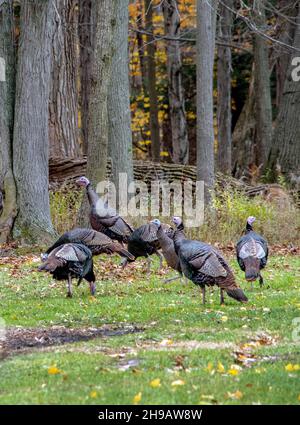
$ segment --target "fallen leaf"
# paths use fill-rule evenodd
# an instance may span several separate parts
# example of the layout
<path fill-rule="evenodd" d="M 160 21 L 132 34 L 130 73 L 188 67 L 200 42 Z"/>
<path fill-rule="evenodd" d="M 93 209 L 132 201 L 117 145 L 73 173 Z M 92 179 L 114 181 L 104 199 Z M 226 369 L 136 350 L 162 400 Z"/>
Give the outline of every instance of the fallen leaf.
<path fill-rule="evenodd" d="M 180 380 L 177 380 L 173 381 L 171 385 L 172 387 L 181 386 L 185 385 L 185 382 L 184 381 L 179 379 Z"/>
<path fill-rule="evenodd" d="M 217 372 L 222 373 L 226 372 L 225 371 L 225 368 L 223 364 L 219 361 L 218 364 L 217 368 Z"/>
<path fill-rule="evenodd" d="M 48 368 L 48 374 L 51 375 L 55 375 L 63 373 L 61 370 L 56 367 L 56 365 L 54 365 Z"/>
<path fill-rule="evenodd" d="M 228 370 L 228 373 L 233 376 L 237 376 L 239 373 L 240 372 L 236 369 L 234 369 L 232 368 Z"/>
<path fill-rule="evenodd" d="M 90 394 L 90 398 L 96 398 L 98 394 L 97 393 L 96 391 L 91 391 Z"/>
<path fill-rule="evenodd" d="M 157 378 L 155 379 L 150 382 L 150 386 L 153 388 L 157 388 L 161 386 L 161 382 L 159 378 Z"/>
<path fill-rule="evenodd" d="M 142 397 L 142 392 L 140 392 L 136 394 L 133 399 L 133 403 L 136 404 L 137 404 L 141 401 Z"/>
<path fill-rule="evenodd" d="M 241 399 L 243 397 L 243 393 L 241 391 L 237 390 L 237 391 L 233 393 L 227 392 L 227 396 L 232 399 Z"/>

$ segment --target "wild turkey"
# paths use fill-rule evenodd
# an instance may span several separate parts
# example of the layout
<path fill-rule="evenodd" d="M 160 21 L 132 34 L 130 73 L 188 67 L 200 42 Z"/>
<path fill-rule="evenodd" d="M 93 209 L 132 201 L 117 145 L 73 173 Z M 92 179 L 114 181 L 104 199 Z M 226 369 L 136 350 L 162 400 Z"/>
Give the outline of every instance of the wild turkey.
<path fill-rule="evenodd" d="M 264 284 L 263 278 L 260 273 L 260 270 L 266 266 L 268 257 L 268 245 L 266 240 L 260 235 L 253 231 L 252 225 L 255 221 L 255 217 L 251 216 L 247 219 L 245 235 L 241 237 L 237 243 L 236 248 L 237 260 L 241 269 L 245 272 L 245 276 L 246 280 L 252 282 L 259 278 L 260 287 Z"/>
<path fill-rule="evenodd" d="M 174 231 L 170 229 L 167 233 L 166 230 L 165 232 L 159 219 L 155 219 L 151 221 L 157 226 L 157 238 L 161 248 L 164 257 L 169 267 L 175 270 L 182 276 L 182 272 L 180 263 L 178 255 L 176 253 L 173 238 L 172 238 Z M 166 280 L 165 279 L 165 283 L 170 282 L 178 278 L 179 277 L 170 278 Z"/>
<path fill-rule="evenodd" d="M 248 300 L 241 288 L 235 283 L 234 275 L 220 252 L 210 245 L 199 241 L 190 240 L 186 239 L 184 232 L 184 227 L 181 218 L 177 217 L 172 217 L 177 229 L 174 233 L 173 238 L 176 252 L 179 258 L 183 274 L 195 284 L 200 286 L 202 290 L 203 304 L 205 304 L 205 287 L 216 285 L 220 287 L 220 296 L 221 304 L 224 304 L 224 289 L 229 296 L 241 302 L 247 302 Z"/>
<path fill-rule="evenodd" d="M 128 250 L 135 258 L 142 257 L 146 257 L 148 262 L 147 272 L 150 273 L 150 268 L 151 260 L 150 256 L 155 254 L 159 257 L 160 261 L 160 269 L 162 266 L 162 261 L 163 257 L 158 250 L 160 249 L 160 245 L 157 236 L 157 227 L 154 223 L 150 222 L 141 226 L 133 231 L 128 240 Z M 163 225 L 163 230 L 167 232 L 169 231 L 170 226 Z M 126 258 L 122 263 L 124 268 L 128 261 Z"/>
<path fill-rule="evenodd" d="M 93 255 L 98 255 L 103 253 L 108 254 L 118 253 L 122 257 L 134 260 L 134 256 L 127 251 L 118 241 L 114 241 L 104 234 L 96 231 L 92 229 L 81 228 L 77 228 L 63 234 L 46 252 L 46 253 L 41 257 L 45 259 L 50 252 L 57 247 L 67 243 L 81 243 L 87 246 L 91 251 Z"/>
<path fill-rule="evenodd" d="M 103 201 L 97 194 L 92 187 L 89 181 L 86 177 L 81 177 L 75 182 L 80 186 L 85 187 L 91 209 L 90 212 L 90 222 L 93 229 L 103 233 L 112 239 L 117 240 L 122 243 L 127 243 L 129 237 L 132 233 L 134 229 L 113 209 L 108 206 L 108 204 L 103 202 Z"/>
<path fill-rule="evenodd" d="M 80 284 L 83 278 L 89 282 L 90 286 L 90 291 L 93 296 L 95 293 L 95 275 L 93 271 L 93 266 L 92 253 L 88 247 L 82 244 L 74 243 L 69 243 L 58 247 L 51 251 L 45 261 L 39 266 L 38 270 L 48 272 L 53 275 L 53 278 L 57 280 L 68 280 L 68 289 L 67 296 L 72 298 L 72 278 L 74 277 L 79 278 L 77 286 Z"/>

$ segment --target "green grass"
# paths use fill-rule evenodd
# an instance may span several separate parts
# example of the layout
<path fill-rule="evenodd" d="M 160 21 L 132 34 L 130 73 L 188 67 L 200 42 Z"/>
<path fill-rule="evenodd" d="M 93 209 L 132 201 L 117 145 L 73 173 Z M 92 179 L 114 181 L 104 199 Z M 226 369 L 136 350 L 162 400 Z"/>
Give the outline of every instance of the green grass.
<path fill-rule="evenodd" d="M 11 355 L 0 362 L 0 404 L 62 403 L 97 404 L 131 404 L 136 394 L 141 393 L 141 404 L 187 403 L 238 404 L 300 404 L 300 370 L 289 371 L 284 368 L 290 363 L 294 365 L 300 363 L 300 341 L 293 341 L 293 319 L 300 316 L 299 281 L 300 260 L 295 256 L 272 256 L 264 275 L 267 286 L 260 290 L 257 282 L 253 291 L 243 280 L 243 275 L 233 259 L 231 263 L 236 272 L 238 281 L 245 290 L 249 298 L 248 305 L 242 305 L 227 297 L 225 306 L 219 306 L 219 293 L 216 289 L 208 293 L 208 302 L 206 306 L 201 305 L 200 289 L 190 283 L 183 285 L 179 280 L 166 285 L 161 282 L 167 274 L 154 271 L 148 279 L 144 273 L 144 262 L 140 260 L 123 272 L 116 267 L 117 260 L 96 259 L 98 282 L 96 299 L 89 297 L 88 284 L 75 289 L 73 299 L 66 299 L 64 283 L 54 283 L 49 276 L 36 272 L 36 264 L 29 255 L 22 263 L 0 265 L 0 294 L 1 316 L 9 327 L 21 326 L 37 328 L 58 325 L 75 328 L 110 326 L 120 328 L 133 324 L 141 328 L 140 332 L 117 336 L 105 337 Z M 257 344 L 251 348 L 251 353 L 257 360 L 249 368 L 241 363 L 237 374 L 233 375 L 228 371 L 237 365 L 234 352 L 262 332 L 273 338 L 270 345 Z M 160 378 L 160 386 L 156 388 L 150 387 L 150 381 Z M 56 375 L 49 374 L 49 367 L 54 366 L 60 371 Z M 130 359 L 135 361 L 133 367 L 124 368 Z M 171 385 L 175 381 L 181 380 L 185 385 Z M 168 271 L 168 276 L 175 273 Z"/>

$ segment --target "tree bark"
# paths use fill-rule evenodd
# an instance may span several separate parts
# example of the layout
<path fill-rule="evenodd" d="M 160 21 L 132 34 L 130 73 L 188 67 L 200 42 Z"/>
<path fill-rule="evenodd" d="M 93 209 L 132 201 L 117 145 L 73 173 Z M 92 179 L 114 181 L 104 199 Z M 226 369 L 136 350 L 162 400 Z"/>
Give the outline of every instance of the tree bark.
<path fill-rule="evenodd" d="M 92 25 L 91 4 L 91 0 L 79 0 L 79 26 L 78 33 L 79 31 L 80 54 L 80 103 L 81 123 L 82 145 L 83 154 L 87 154 L 88 138 L 88 108 L 90 85 L 90 72 L 92 49 Z"/>
<path fill-rule="evenodd" d="M 153 31 L 153 17 L 152 0 L 145 0 L 145 24 L 147 32 L 152 34 L 147 35 L 147 61 L 148 91 L 150 102 L 150 120 L 151 142 L 151 152 L 152 160 L 156 162 L 160 162 L 160 135 L 159 131 L 158 110 L 158 103 L 156 85 L 156 76 L 155 53 L 155 41 L 152 35 Z"/>
<path fill-rule="evenodd" d="M 294 51 L 291 55 L 285 81 L 283 93 L 272 142 L 272 147 L 268 159 L 266 170 L 270 172 L 270 176 L 274 179 L 281 172 L 286 178 L 299 184 L 300 178 L 300 127 L 299 123 L 300 109 L 300 98 L 299 81 L 294 81 L 292 73 L 295 67 L 292 62 L 294 57 L 299 57 L 299 53 Z M 295 29 L 293 46 L 300 50 L 300 5 L 298 2 L 298 8 L 297 25 Z"/>
<path fill-rule="evenodd" d="M 184 92 L 182 82 L 182 63 L 180 45 L 178 41 L 170 40 L 166 40 L 167 58 L 168 85 L 170 118 L 172 139 L 173 154 L 172 155 L 174 163 L 187 164 L 189 157 L 189 149 L 186 118 Z M 180 17 L 178 9 L 178 0 L 165 0 L 163 6 L 165 33 L 167 37 L 176 38 L 180 37 Z"/>
<path fill-rule="evenodd" d="M 128 11 L 128 0 L 114 0 L 116 25 L 113 36 L 112 49 L 112 64 L 111 77 L 108 96 L 108 112 L 109 134 L 109 154 L 111 158 L 112 166 L 112 181 L 114 182 L 118 197 L 119 193 L 119 173 L 126 173 L 128 185 L 133 181 L 132 146 L 131 118 L 129 89 L 128 64 L 128 24 L 129 20 Z"/>
<path fill-rule="evenodd" d="M 254 165 L 256 153 L 255 152 L 255 134 L 256 130 L 255 111 L 254 77 L 254 66 L 253 66 L 249 85 L 248 96 L 235 126 L 232 138 L 232 166 L 233 164 L 232 174 L 237 178 L 246 177 L 247 179 L 251 179 L 250 170 Z"/>
<path fill-rule="evenodd" d="M 76 44 L 78 40 L 76 23 L 77 15 L 76 8 L 77 0 L 55 0 L 56 11 L 55 16 L 55 28 L 52 49 L 52 86 L 50 94 L 49 115 L 49 131 L 50 157 L 78 157 L 81 153 L 78 134 L 78 107 L 77 84 L 78 60 L 76 48 Z"/>
<path fill-rule="evenodd" d="M 270 74 L 267 41 L 259 34 L 254 34 L 254 80 L 256 103 L 255 113 L 256 121 L 256 149 L 257 151 L 256 164 L 259 168 L 264 165 L 271 147 L 272 135 L 272 110 L 270 84 Z M 264 4 L 264 0 L 257 0 L 255 3 L 255 22 L 258 27 L 264 29 L 264 25 L 266 25 L 266 20 Z"/>
<path fill-rule="evenodd" d="M 105 180 L 106 176 L 106 168 L 108 148 L 108 95 L 110 83 L 112 55 L 112 42 L 113 32 L 116 25 L 116 21 L 114 17 L 114 11 L 111 0 L 92 0 L 92 13 L 94 25 L 94 47 L 91 59 L 90 84 L 90 91 L 88 109 L 88 140 L 87 163 L 87 176 L 96 189 L 97 184 Z M 88 221 L 88 211 L 87 200 L 84 196 L 78 218 L 81 225 L 86 225 Z"/>
<path fill-rule="evenodd" d="M 36 243 L 48 243 L 54 234 L 50 216 L 48 185 L 48 153 L 49 149 L 48 128 L 48 109 L 51 68 L 51 45 L 54 27 L 54 9 L 53 2 L 49 0 L 41 2 L 36 0 L 23 0 L 21 10 L 21 34 L 18 55 L 14 133 L 13 142 L 14 173 L 16 181 L 19 212 L 14 225 L 14 236 L 27 242 Z"/>
<path fill-rule="evenodd" d="M 15 79 L 15 62 L 14 39 L 13 16 L 13 4 L 12 0 L 8 0 L 0 5 L 0 57 L 2 61 L 3 69 L 3 74 L 0 83 L 0 193 L 2 206 L 0 212 L 0 243 L 5 243 L 9 237 L 17 211 L 16 200 L 16 189 L 12 166 L 12 144 L 14 105 Z"/>
<path fill-rule="evenodd" d="M 221 3 L 220 7 L 219 28 L 219 39 L 229 46 L 219 45 L 218 48 L 217 74 L 218 94 L 217 115 L 218 127 L 218 151 L 217 158 L 218 170 L 226 174 L 231 174 L 232 164 L 232 124 L 231 101 L 231 70 L 232 66 L 231 59 L 231 48 L 229 47 L 231 40 L 233 15 L 231 11 Z M 228 0 L 226 5 L 233 9 L 233 0 Z"/>
<path fill-rule="evenodd" d="M 205 192 L 205 201 L 208 205 L 211 200 L 211 191 L 213 190 L 215 178 L 214 173 L 214 136 L 213 113 L 213 72 L 214 58 L 215 36 L 215 29 L 216 9 L 218 4 L 218 0 L 213 0 L 209 3 L 205 0 L 197 0 L 197 179 L 204 182 Z"/>

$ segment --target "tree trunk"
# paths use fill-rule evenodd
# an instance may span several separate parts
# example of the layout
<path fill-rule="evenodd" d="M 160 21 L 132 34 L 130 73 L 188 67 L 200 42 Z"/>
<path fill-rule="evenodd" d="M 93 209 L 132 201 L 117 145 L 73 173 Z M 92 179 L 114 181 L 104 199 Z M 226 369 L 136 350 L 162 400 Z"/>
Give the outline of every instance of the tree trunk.
<path fill-rule="evenodd" d="M 254 75 L 254 66 L 253 66 L 249 85 L 248 96 L 235 126 L 232 138 L 232 160 L 233 166 L 232 173 L 237 178 L 245 177 L 249 180 L 251 178 L 250 171 L 255 165 L 255 134 L 256 130 L 255 113 Z"/>
<path fill-rule="evenodd" d="M 111 0 L 92 0 L 92 13 L 94 25 L 94 47 L 91 59 L 90 84 L 90 91 L 88 109 L 88 140 L 87 163 L 87 176 L 96 189 L 97 184 L 105 180 L 106 176 L 106 169 L 108 145 L 108 110 L 107 106 L 111 74 L 112 50 L 112 42 L 113 32 L 116 25 L 116 21 L 114 17 L 114 12 Z M 86 197 L 84 197 L 79 214 L 79 222 L 82 226 L 87 224 L 88 210 Z"/>
<path fill-rule="evenodd" d="M 168 86 L 172 140 L 173 154 L 173 162 L 177 163 L 188 164 L 189 152 L 185 106 L 184 92 L 182 84 L 182 63 L 180 46 L 179 41 L 167 40 L 166 39 L 167 57 Z M 180 37 L 180 17 L 178 9 L 178 0 L 165 0 L 163 6 L 165 33 L 167 37 L 176 38 Z"/>
<path fill-rule="evenodd" d="M 27 242 L 38 243 L 48 243 L 54 234 L 50 216 L 48 185 L 48 152 L 49 148 L 48 137 L 48 108 L 51 71 L 51 45 L 54 27 L 54 6 L 52 1 L 23 0 L 21 10 L 21 34 L 18 55 L 14 133 L 13 142 L 14 173 L 16 181 L 19 212 L 14 227 L 14 236 Z"/>
<path fill-rule="evenodd" d="M 197 0 L 197 179 L 204 182 L 205 188 L 205 202 L 209 205 L 211 198 L 211 192 L 214 186 L 214 137 L 213 114 L 213 72 L 214 58 L 215 36 L 215 27 L 216 11 L 218 0 L 213 0 L 209 3 L 205 0 Z"/>
<path fill-rule="evenodd" d="M 218 153 L 217 157 L 218 169 L 225 174 L 231 174 L 232 164 L 232 138 L 231 134 L 232 128 L 231 97 L 231 69 L 232 65 L 231 60 L 231 48 L 228 46 L 218 45 L 218 60 L 217 64 L 218 84 L 218 102 L 217 109 L 218 131 Z M 233 18 L 232 13 L 227 7 L 222 4 L 220 6 L 219 29 L 219 40 L 224 42 L 224 44 L 230 45 L 231 41 L 232 27 L 232 22 Z M 233 0 L 227 0 L 227 6 L 233 9 Z"/>
<path fill-rule="evenodd" d="M 285 81 L 283 94 L 277 119 L 271 150 L 268 159 L 266 170 L 271 172 L 271 177 L 275 178 L 278 173 L 282 173 L 287 179 L 299 183 L 300 179 L 300 127 L 299 123 L 300 109 L 300 98 L 299 81 L 294 81 L 292 73 L 295 67 L 292 62 L 294 57 L 299 57 L 299 54 L 296 50 L 291 55 Z M 295 29 L 293 46 L 300 50 L 300 6 L 298 2 L 298 10 L 297 25 Z"/>
<path fill-rule="evenodd" d="M 150 120 L 151 142 L 151 150 L 152 160 L 156 162 L 160 162 L 160 136 L 159 132 L 158 109 L 158 103 L 156 85 L 156 76 L 155 53 L 155 43 L 153 35 L 152 37 L 153 29 L 153 17 L 152 0 L 145 0 L 145 17 L 146 31 L 152 34 L 147 35 L 147 66 L 148 86 L 148 90 L 150 102 Z"/>
<path fill-rule="evenodd" d="M 92 48 L 92 31 L 93 33 L 92 25 L 91 4 L 91 0 L 79 0 L 79 28 L 78 26 L 80 49 L 80 107 L 81 123 L 82 145 L 83 154 L 87 154 L 88 138 L 88 108 L 90 84 L 90 72 Z"/>
<path fill-rule="evenodd" d="M 272 136 L 272 110 L 270 84 L 270 73 L 269 66 L 268 49 L 266 41 L 260 34 L 254 34 L 254 80 L 256 103 L 255 113 L 257 130 L 256 135 L 256 147 L 257 151 L 256 164 L 259 168 L 265 164 L 271 146 Z M 255 3 L 256 7 L 255 14 L 256 12 L 255 20 L 257 27 L 263 29 L 266 24 L 266 21 L 264 5 L 264 0 L 257 0 Z"/>
<path fill-rule="evenodd" d="M 50 157 L 79 157 L 81 152 L 79 144 L 78 131 L 78 106 L 77 83 L 78 60 L 76 51 L 77 35 L 77 27 L 76 23 L 77 15 L 76 8 L 77 0 L 55 0 L 56 11 L 55 16 L 55 29 L 52 50 L 52 84 L 50 96 L 49 113 L 49 133 Z"/>
<path fill-rule="evenodd" d="M 109 152 L 112 163 L 112 178 L 117 190 L 117 197 L 119 194 L 119 173 L 126 173 L 128 185 L 133 181 L 132 148 L 131 117 L 129 91 L 128 62 L 128 23 L 129 19 L 128 12 L 128 0 L 114 0 L 116 25 L 113 36 L 112 63 L 111 77 L 108 98 L 109 145 Z"/>
<path fill-rule="evenodd" d="M 0 213 L 0 243 L 6 243 L 10 234 L 16 214 L 16 191 L 15 182 L 12 169 L 12 144 L 14 105 L 15 79 L 15 61 L 14 40 L 13 17 L 13 9 L 12 0 L 8 0 L 0 5 L 0 57 L 2 61 L 2 74 L 0 80 L 0 197 L 4 199 Z"/>

